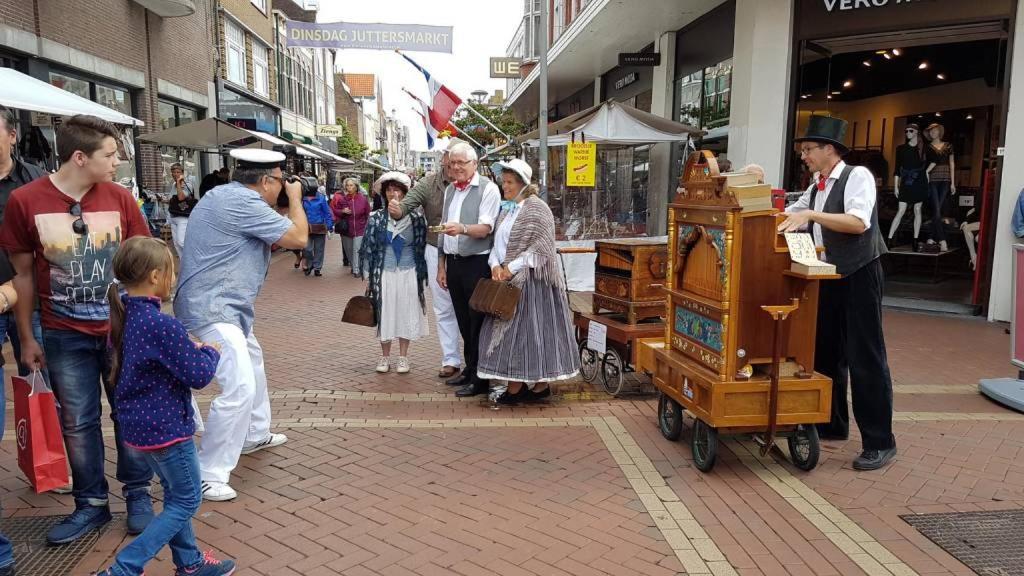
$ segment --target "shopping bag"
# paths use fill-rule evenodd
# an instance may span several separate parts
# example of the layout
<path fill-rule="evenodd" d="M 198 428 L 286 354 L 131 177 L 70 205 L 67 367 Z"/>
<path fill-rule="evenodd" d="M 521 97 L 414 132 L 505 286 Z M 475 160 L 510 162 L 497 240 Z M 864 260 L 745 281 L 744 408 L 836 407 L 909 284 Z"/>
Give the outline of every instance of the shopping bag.
<path fill-rule="evenodd" d="M 61 426 L 58 418 L 54 394 L 38 370 L 27 377 L 13 376 L 15 430 L 17 443 L 18 464 L 38 494 L 57 488 L 66 486 L 70 483 Z"/>

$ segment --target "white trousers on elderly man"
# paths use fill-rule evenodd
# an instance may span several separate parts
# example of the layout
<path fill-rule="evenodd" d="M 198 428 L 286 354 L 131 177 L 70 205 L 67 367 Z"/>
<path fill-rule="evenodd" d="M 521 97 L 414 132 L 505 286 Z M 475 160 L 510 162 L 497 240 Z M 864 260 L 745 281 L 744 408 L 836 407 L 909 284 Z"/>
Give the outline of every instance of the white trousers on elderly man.
<path fill-rule="evenodd" d="M 461 350 L 459 345 L 460 333 L 450 293 L 437 284 L 438 248 L 427 244 L 425 253 L 428 275 L 428 283 L 431 289 L 433 309 L 436 317 L 438 333 L 443 355 L 442 366 L 461 367 L 462 363 Z"/>
<path fill-rule="evenodd" d="M 220 388 L 220 394 L 213 402 L 207 417 L 198 455 L 202 481 L 228 483 L 231 473 L 238 463 L 243 447 L 264 441 L 270 434 L 271 410 L 262 350 L 253 333 L 245 335 L 237 325 L 223 323 L 216 323 L 195 331 L 195 336 L 205 343 L 215 343 L 221 346 L 221 356 L 216 372 L 216 383 Z"/>
<path fill-rule="evenodd" d="M 180 258 L 183 253 L 188 219 L 187 217 L 174 216 L 169 219 L 172 236 L 172 240 L 176 254 L 178 254 Z"/>

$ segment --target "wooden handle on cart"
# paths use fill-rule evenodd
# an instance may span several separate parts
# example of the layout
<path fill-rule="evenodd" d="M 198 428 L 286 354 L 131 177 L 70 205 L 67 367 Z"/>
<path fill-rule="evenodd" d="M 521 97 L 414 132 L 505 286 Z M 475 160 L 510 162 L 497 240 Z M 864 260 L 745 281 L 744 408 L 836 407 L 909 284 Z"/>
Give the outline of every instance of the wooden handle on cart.
<path fill-rule="evenodd" d="M 597 252 L 596 248 L 580 247 L 562 247 L 556 249 L 557 253 L 562 254 L 584 254 L 595 253 Z"/>

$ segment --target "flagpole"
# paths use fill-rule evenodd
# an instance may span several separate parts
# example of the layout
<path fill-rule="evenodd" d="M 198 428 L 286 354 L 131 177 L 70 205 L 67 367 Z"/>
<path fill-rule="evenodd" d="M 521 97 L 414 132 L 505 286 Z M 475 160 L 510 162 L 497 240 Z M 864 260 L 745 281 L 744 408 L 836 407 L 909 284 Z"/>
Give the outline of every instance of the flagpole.
<path fill-rule="evenodd" d="M 453 122 L 449 122 L 449 126 L 455 129 L 458 134 L 463 138 L 467 140 L 483 150 L 487 151 L 484 146 L 467 134 L 466 134 L 464 130 L 459 127 Z M 412 109 L 418 114 L 422 117 L 422 113 L 413 107 Z"/>
<path fill-rule="evenodd" d="M 539 189 L 541 198 L 547 201 L 547 175 L 548 145 L 547 141 L 548 131 L 548 72 L 547 68 L 548 52 L 548 31 L 549 27 L 548 14 L 548 1 L 540 1 L 540 22 L 543 30 L 540 37 L 539 60 L 539 113 L 538 117 L 539 139 Z"/>
<path fill-rule="evenodd" d="M 507 141 L 511 141 L 511 137 L 498 128 L 490 121 L 484 116 L 470 105 L 464 103 L 463 101 L 463 106 L 474 114 L 482 120 L 489 126 L 494 130 L 503 136 Z"/>

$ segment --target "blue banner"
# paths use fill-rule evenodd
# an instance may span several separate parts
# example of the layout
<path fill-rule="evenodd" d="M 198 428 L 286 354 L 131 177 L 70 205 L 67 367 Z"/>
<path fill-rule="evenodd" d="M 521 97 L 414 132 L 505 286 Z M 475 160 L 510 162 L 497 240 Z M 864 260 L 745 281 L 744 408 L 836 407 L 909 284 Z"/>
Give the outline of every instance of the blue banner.
<path fill-rule="evenodd" d="M 452 53 L 452 26 L 434 26 L 372 23 L 310 23 L 288 20 L 286 24 L 287 47 L 327 48 L 342 49 L 401 50 Z"/>

